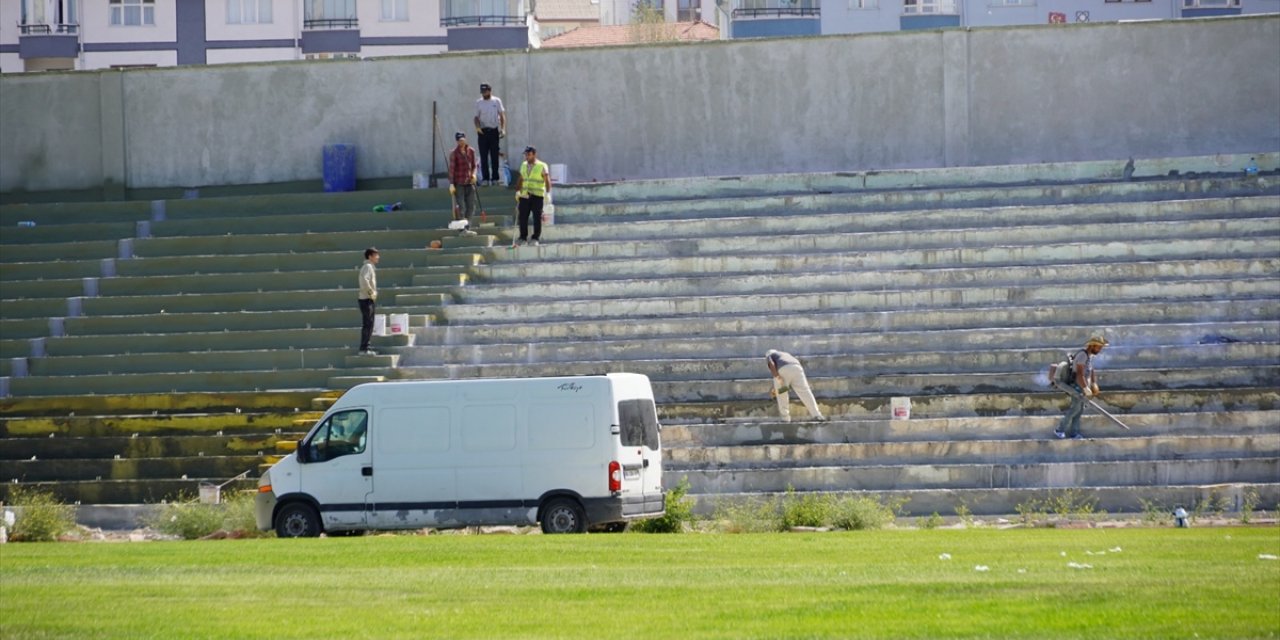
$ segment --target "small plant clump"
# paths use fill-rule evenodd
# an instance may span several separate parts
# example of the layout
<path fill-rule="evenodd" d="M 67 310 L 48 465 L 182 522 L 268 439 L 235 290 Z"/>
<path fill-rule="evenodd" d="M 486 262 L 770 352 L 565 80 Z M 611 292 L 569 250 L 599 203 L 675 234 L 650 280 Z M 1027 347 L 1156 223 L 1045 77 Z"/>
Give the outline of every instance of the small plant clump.
<path fill-rule="evenodd" d="M 193 500 L 189 494 L 179 494 L 176 499 L 163 505 L 143 521 L 146 525 L 160 532 L 190 540 L 207 537 L 219 532 L 224 532 L 230 537 L 258 537 L 267 535 L 257 529 L 254 514 L 254 496 L 249 492 L 235 492 L 228 495 L 226 500 L 218 504 L 206 504 Z"/>
<path fill-rule="evenodd" d="M 19 507 L 10 540 L 17 542 L 38 542 L 55 541 L 61 536 L 75 529 L 75 506 L 63 504 L 52 492 L 31 488 L 14 487 L 9 491 L 8 504 Z"/>
<path fill-rule="evenodd" d="M 692 522 L 694 501 L 686 496 L 691 486 L 686 476 L 674 488 L 667 492 L 666 499 L 665 512 L 663 516 L 641 520 L 630 525 L 629 530 L 644 533 L 679 533 L 684 531 L 686 524 Z"/>

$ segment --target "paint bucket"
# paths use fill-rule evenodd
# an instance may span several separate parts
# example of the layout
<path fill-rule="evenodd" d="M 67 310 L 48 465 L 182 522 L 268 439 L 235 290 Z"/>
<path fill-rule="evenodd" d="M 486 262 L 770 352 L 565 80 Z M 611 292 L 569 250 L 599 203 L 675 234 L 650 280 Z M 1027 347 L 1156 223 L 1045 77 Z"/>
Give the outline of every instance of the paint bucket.
<path fill-rule="evenodd" d="M 429 189 L 429 176 L 428 172 L 422 171 L 414 171 L 412 179 L 412 189 Z"/>
<path fill-rule="evenodd" d="M 891 400 L 891 414 L 893 420 L 907 420 L 910 418 L 911 406 L 911 401 L 909 397 L 893 397 Z"/>
<path fill-rule="evenodd" d="M 219 504 L 220 500 L 220 486 L 209 483 L 201 483 L 199 486 L 199 501 L 203 504 Z"/>
<path fill-rule="evenodd" d="M 388 330 L 391 335 L 402 335 L 408 333 L 409 325 L 409 314 L 389 314 Z"/>
<path fill-rule="evenodd" d="M 387 316 L 384 314 L 377 314 L 374 316 L 373 335 L 382 336 L 387 335 Z"/>

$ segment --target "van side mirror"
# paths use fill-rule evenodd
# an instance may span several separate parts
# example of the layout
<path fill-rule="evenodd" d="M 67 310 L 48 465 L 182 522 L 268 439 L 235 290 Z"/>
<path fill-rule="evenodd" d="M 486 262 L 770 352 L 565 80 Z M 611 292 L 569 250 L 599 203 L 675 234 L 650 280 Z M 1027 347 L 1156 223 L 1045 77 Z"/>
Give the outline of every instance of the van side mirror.
<path fill-rule="evenodd" d="M 296 454 L 299 462 L 303 463 L 308 462 L 306 452 L 306 448 L 304 445 L 304 440 L 298 440 L 296 448 Z"/>

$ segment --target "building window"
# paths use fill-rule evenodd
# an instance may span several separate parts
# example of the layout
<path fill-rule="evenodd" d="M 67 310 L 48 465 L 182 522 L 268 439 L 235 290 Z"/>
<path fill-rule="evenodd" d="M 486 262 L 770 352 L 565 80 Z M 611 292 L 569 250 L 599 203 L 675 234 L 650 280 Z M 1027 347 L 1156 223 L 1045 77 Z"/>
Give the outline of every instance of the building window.
<path fill-rule="evenodd" d="M 958 14 L 954 0 L 904 0 L 903 14 Z"/>
<path fill-rule="evenodd" d="M 1005 7 L 1011 6 L 1015 7 L 1020 6 L 1034 6 L 1035 2 L 1034 0 L 989 0 L 989 6 L 998 7 L 1006 6 Z"/>
<path fill-rule="evenodd" d="M 155 26 L 155 0 L 109 0 L 110 17 L 109 22 L 111 26 Z"/>
<path fill-rule="evenodd" d="M 1183 0 L 1183 4 L 1184 8 L 1235 8 L 1240 7 L 1240 0 Z"/>
<path fill-rule="evenodd" d="M 381 0 L 381 19 L 384 21 L 408 21 L 407 0 Z"/>
<path fill-rule="evenodd" d="M 879 0 L 850 0 L 849 8 L 852 10 L 859 10 L 874 9 L 878 8 Z"/>
<path fill-rule="evenodd" d="M 358 24 L 355 0 L 304 0 L 304 28 L 312 29 L 317 28 L 355 28 Z"/>
<path fill-rule="evenodd" d="M 227 24 L 268 24 L 272 22 L 272 6 L 273 0 L 227 0 Z"/>

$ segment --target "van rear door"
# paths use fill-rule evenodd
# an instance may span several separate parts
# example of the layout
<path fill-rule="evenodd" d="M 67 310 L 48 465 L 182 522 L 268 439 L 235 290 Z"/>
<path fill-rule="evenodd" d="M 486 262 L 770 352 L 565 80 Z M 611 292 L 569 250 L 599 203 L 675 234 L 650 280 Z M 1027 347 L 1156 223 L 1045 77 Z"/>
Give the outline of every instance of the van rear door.
<path fill-rule="evenodd" d="M 620 462 L 623 473 L 622 492 L 624 498 L 637 498 L 643 496 L 662 496 L 662 457 L 659 430 L 654 400 L 647 398 L 619 400 L 618 408 L 621 442 Z"/>

